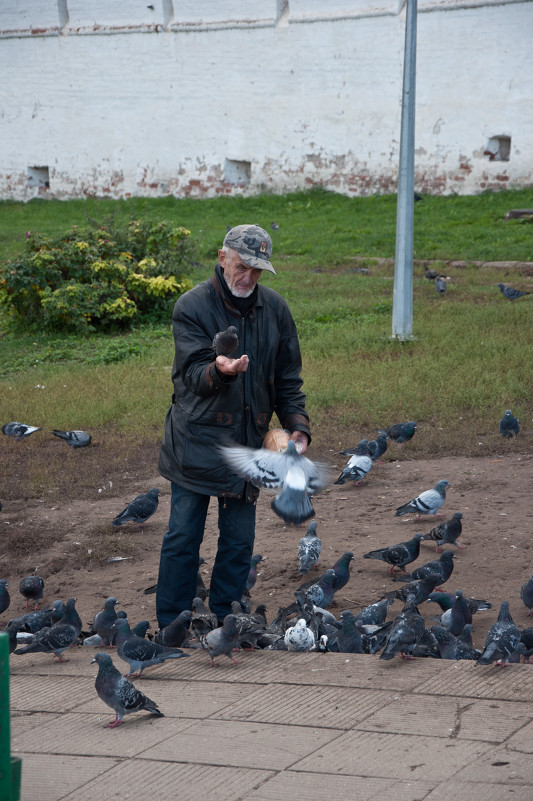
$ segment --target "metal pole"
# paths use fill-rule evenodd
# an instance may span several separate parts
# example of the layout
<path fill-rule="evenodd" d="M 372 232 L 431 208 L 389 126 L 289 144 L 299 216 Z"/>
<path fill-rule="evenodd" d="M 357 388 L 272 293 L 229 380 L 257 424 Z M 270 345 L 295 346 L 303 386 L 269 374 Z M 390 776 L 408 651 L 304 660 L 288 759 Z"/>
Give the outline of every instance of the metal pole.
<path fill-rule="evenodd" d="M 393 304 L 392 336 L 401 340 L 410 339 L 413 335 L 413 234 L 414 212 L 414 174 L 415 108 L 416 44 L 417 0 L 406 0 L 406 17 L 401 126 L 397 206 L 397 220 Z"/>

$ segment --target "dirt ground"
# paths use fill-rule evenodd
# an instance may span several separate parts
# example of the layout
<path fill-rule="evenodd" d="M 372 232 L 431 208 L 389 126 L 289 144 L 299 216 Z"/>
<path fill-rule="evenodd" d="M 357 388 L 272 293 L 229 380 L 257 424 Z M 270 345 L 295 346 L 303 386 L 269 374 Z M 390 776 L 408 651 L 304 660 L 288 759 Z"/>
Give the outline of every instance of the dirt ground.
<path fill-rule="evenodd" d="M 390 445 L 383 464 L 376 464 L 361 484 L 331 485 L 313 499 L 318 534 L 323 542 L 321 559 L 305 578 L 298 575 L 297 544 L 308 526 L 286 526 L 270 509 L 271 496 L 263 490 L 258 501 L 255 552 L 264 556 L 252 594 L 253 604 L 265 603 L 269 621 L 280 607 L 293 601 L 293 591 L 305 580 L 321 574 L 346 550 L 354 552 L 350 582 L 338 594 L 331 610 L 338 615 L 344 608 L 356 611 L 380 598 L 386 591 L 403 586 L 393 582 L 384 563 L 361 558 L 365 552 L 409 539 L 417 532 L 427 533 L 437 521 L 433 517 L 417 521 L 414 515 L 394 517 L 394 509 L 444 478 L 451 482 L 440 520 L 450 518 L 455 511 L 463 513 L 463 529 L 453 573 L 445 588 L 451 591 L 461 588 L 465 595 L 491 601 L 493 608 L 474 617 L 474 644 L 481 648 L 488 627 L 496 619 L 500 602 L 508 600 L 515 623 L 522 628 L 533 624 L 520 597 L 520 587 L 533 573 L 533 554 L 530 550 L 533 516 L 531 497 L 533 456 L 520 440 L 502 443 L 502 454 L 488 457 L 452 457 L 410 461 L 408 446 Z M 149 480 L 130 477 L 119 494 L 108 485 L 113 482 L 112 470 L 100 487 L 84 492 L 82 497 L 51 501 L 37 497 L 3 500 L 0 523 L 4 546 L 14 537 L 33 544 L 17 557 L 5 546 L 0 556 L 0 578 L 7 578 L 12 604 L 3 616 L 3 622 L 24 612 L 24 601 L 17 588 L 21 577 L 37 571 L 45 581 L 45 603 L 74 596 L 84 624 L 88 624 L 107 596 L 114 595 L 133 623 L 147 618 L 156 629 L 155 595 L 143 595 L 143 590 L 157 581 L 159 551 L 169 514 L 170 484 L 158 475 L 154 462 L 147 461 L 139 473 L 151 475 Z M 108 524 L 134 496 L 155 486 L 161 490 L 158 512 L 142 527 L 130 523 L 116 530 Z M 211 502 L 202 552 L 207 564 L 201 569 L 207 586 L 216 548 L 216 502 Z M 423 542 L 415 567 L 436 558 L 434 542 Z M 321 459 L 340 472 L 347 458 L 332 452 Z M 429 625 L 439 610 L 435 604 L 424 603 L 420 608 Z M 65 461 L 77 459 L 84 454 L 66 452 Z M 388 615 L 398 614 L 402 606 L 397 600 Z M 308 457 L 317 459 L 311 448 Z M 127 557 L 118 561 L 106 561 L 118 557 Z"/>

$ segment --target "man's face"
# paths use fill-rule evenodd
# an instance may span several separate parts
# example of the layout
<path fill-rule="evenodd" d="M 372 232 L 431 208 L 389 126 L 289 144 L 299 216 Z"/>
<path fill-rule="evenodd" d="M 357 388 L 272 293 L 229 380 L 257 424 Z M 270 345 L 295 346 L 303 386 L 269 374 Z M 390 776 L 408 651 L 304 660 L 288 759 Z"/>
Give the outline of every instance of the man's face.
<path fill-rule="evenodd" d="M 250 296 L 254 290 L 262 271 L 258 269 L 250 267 L 242 260 L 237 251 L 230 249 L 226 251 L 219 250 L 219 262 L 224 271 L 224 276 L 227 284 L 232 293 L 237 297 L 242 298 L 246 298 Z"/>

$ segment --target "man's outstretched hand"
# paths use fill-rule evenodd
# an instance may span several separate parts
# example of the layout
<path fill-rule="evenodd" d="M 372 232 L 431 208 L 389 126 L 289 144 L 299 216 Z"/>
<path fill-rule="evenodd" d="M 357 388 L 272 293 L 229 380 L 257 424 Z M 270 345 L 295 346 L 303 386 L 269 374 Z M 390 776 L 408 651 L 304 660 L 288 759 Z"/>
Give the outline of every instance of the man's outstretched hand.
<path fill-rule="evenodd" d="M 218 371 L 225 375 L 234 375 L 246 371 L 249 364 L 249 357 L 245 354 L 240 357 L 241 358 L 234 359 L 221 355 L 217 356 L 215 364 Z"/>

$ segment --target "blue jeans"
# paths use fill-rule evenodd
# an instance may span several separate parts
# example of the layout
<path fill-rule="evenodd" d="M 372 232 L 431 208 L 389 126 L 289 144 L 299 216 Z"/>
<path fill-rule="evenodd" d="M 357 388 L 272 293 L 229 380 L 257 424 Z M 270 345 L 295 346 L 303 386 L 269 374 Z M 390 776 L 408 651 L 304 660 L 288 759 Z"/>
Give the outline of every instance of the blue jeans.
<path fill-rule="evenodd" d="M 203 540 L 206 517 L 211 496 L 193 492 L 171 482 L 171 509 L 168 530 L 163 538 L 161 550 L 156 600 L 156 610 L 159 627 L 165 627 L 182 611 L 191 609 L 196 590 L 200 546 Z M 256 506 L 241 499 L 224 497 L 217 498 L 219 509 L 218 520 L 219 534 L 217 552 L 212 572 L 209 594 L 209 605 L 212 612 L 222 619 L 231 612 L 231 602 L 242 598 L 250 568 L 255 534 L 255 518 Z"/>

